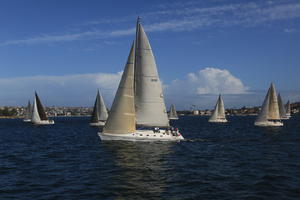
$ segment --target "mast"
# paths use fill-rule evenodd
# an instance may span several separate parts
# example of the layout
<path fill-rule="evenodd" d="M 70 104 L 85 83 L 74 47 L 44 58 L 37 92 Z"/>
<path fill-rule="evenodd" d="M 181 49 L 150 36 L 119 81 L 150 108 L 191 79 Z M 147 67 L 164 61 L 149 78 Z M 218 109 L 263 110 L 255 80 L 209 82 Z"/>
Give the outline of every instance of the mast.
<path fill-rule="evenodd" d="M 48 116 L 47 118 L 45 111 L 44 110 L 44 108 L 36 92 L 35 93 L 35 97 L 37 108 L 37 110 L 41 120 L 48 120 Z"/>
<path fill-rule="evenodd" d="M 135 64 L 134 76 L 135 86 L 135 101 L 136 117 L 137 125 L 144 126 L 153 126 L 164 127 L 169 126 L 169 122 L 166 110 L 161 83 L 158 74 L 154 56 L 147 36 L 142 26 L 139 21 L 140 20 L 138 17 L 136 31 Z"/>
<path fill-rule="evenodd" d="M 103 132 L 113 134 L 122 134 L 131 133 L 135 132 L 136 128 L 134 100 L 134 48 L 135 46 L 133 42 L 127 61 L 119 86 L 112 105 L 109 116 L 103 129 Z"/>

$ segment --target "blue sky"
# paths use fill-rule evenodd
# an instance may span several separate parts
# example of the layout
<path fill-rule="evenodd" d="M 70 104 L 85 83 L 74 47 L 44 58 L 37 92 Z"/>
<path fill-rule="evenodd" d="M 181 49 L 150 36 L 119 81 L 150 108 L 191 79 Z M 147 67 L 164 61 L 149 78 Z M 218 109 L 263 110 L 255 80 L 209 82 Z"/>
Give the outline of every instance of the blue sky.
<path fill-rule="evenodd" d="M 167 104 L 174 103 L 180 108 L 188 108 L 192 105 L 196 105 L 200 108 L 212 108 L 218 93 L 224 93 L 225 106 L 230 107 L 260 105 L 271 81 L 273 81 L 285 100 L 300 101 L 300 54 L 300 2 L 296 0 L 255 1 L 217 0 L 206 1 L 202 0 L 162 1 L 155 0 L 149 1 L 122 1 L 38 0 L 40 1 L 0 0 L 0 105 L 24 105 L 36 89 L 46 105 L 92 105 L 96 94 L 96 89 L 100 88 L 108 105 L 110 105 L 134 37 L 134 27 L 137 16 L 141 16 L 143 25 L 149 37 L 156 60 L 160 76 L 164 85 Z"/>

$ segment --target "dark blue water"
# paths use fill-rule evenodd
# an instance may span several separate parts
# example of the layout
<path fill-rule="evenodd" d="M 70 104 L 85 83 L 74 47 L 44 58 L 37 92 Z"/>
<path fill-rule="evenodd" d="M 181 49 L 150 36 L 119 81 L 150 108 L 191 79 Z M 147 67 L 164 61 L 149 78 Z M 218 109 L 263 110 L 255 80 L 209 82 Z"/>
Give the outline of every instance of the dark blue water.
<path fill-rule="evenodd" d="M 56 124 L 48 126 L 33 126 L 16 119 L 0 119 L 0 199 L 26 199 L 30 200 L 45 199 L 84 199 L 88 200 L 101 199 L 225 199 L 300 199 L 300 116 L 294 116 L 280 128 L 261 128 L 253 126 L 255 117 L 230 117 L 228 124 L 209 124 L 206 117 L 182 117 L 174 123 L 188 140 L 180 143 L 144 143 L 122 142 L 101 142 L 97 134 L 97 129 L 88 126 L 88 118 L 55 118 Z"/>

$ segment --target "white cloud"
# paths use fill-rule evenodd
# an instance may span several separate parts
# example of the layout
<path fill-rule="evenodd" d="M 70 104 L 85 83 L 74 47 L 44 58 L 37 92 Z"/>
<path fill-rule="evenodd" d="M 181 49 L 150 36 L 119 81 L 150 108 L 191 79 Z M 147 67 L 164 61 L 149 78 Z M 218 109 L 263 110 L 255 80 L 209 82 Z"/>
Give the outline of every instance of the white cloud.
<path fill-rule="evenodd" d="M 27 77 L 5 78 L 0 79 L 0 100 L 0 105 L 20 105 L 25 104 L 27 100 L 32 98 L 35 89 L 44 101 L 45 105 L 66 105 L 70 106 L 73 105 L 77 106 L 86 105 L 92 105 L 97 91 L 98 87 L 109 105 L 112 100 L 122 74 L 122 72 L 117 73 L 106 73 L 84 74 L 79 74 L 60 76 L 35 76 Z"/>
<path fill-rule="evenodd" d="M 214 94 L 242 94 L 247 93 L 248 87 L 244 86 L 241 80 L 232 75 L 228 70 L 208 67 L 195 73 L 190 73 L 186 76 L 185 80 L 177 80 L 173 81 L 171 85 L 168 88 L 172 90 L 178 91 L 178 88 L 182 91 L 186 91 L 188 88 L 188 93 L 193 95 Z M 182 89 L 187 88 L 184 90 Z"/>

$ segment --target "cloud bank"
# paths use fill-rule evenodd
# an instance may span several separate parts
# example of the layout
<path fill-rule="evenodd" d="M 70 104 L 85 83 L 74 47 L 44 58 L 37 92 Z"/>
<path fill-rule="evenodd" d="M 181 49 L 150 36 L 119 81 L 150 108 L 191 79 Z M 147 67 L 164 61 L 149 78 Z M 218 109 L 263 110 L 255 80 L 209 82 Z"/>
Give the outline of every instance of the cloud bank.
<path fill-rule="evenodd" d="M 106 73 L 84 74 L 79 74 L 60 76 L 41 76 L 23 77 L 0 79 L 0 91 L 2 91 L 0 95 L 0 105 L 24 105 L 28 99 L 32 99 L 35 89 L 45 104 L 45 105 L 74 106 L 84 106 L 93 105 L 97 89 L 99 89 L 103 95 L 106 102 L 110 105 L 121 77 L 122 71 L 117 73 Z"/>
<path fill-rule="evenodd" d="M 10 78 L 0 78 L 0 106 L 11 105 L 25 105 L 28 99 L 32 99 L 34 90 L 36 90 L 45 105 L 50 106 L 91 106 L 93 105 L 97 89 L 99 88 L 103 96 L 107 106 L 110 107 L 120 80 L 122 72 L 116 73 L 79 74 L 60 76 L 38 76 Z M 257 91 L 252 91 L 238 78 L 225 69 L 209 67 L 190 73 L 180 79 L 174 80 L 170 83 L 164 85 L 165 98 L 167 106 L 174 103 L 178 109 L 189 109 L 193 105 L 200 109 L 212 109 L 215 104 L 218 94 L 222 93 L 226 108 L 248 106 L 261 105 L 267 90 Z M 280 91 L 285 101 L 289 100 L 294 101 L 300 100 L 300 92 L 296 91 Z"/>

